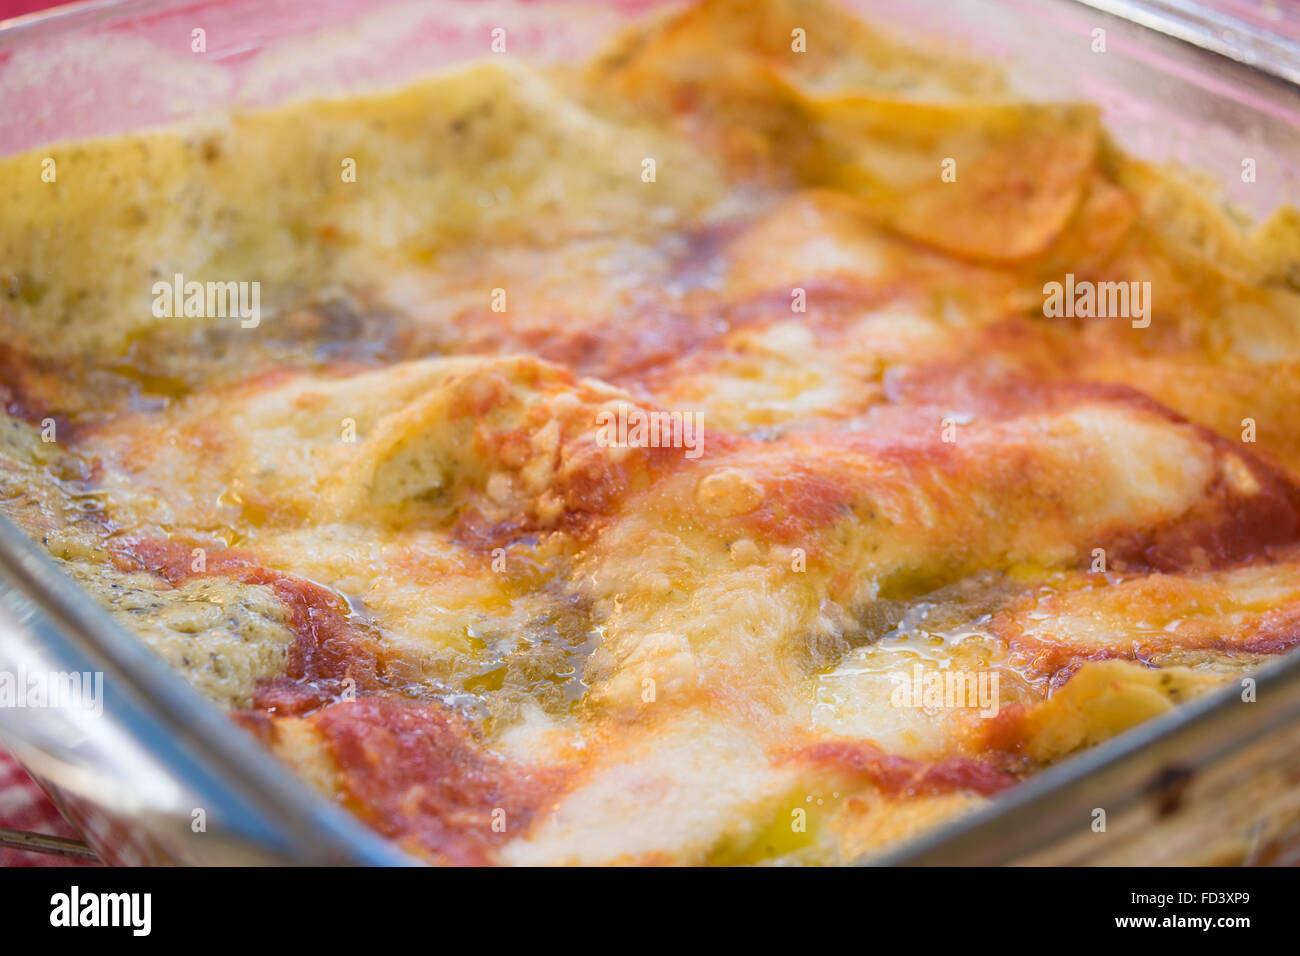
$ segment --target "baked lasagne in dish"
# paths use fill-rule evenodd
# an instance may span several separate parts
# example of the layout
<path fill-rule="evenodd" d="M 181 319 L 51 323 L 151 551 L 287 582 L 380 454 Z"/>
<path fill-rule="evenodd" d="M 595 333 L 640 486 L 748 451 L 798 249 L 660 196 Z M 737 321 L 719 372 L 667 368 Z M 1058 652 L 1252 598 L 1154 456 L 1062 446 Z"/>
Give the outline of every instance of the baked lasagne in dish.
<path fill-rule="evenodd" d="M 538 67 L 505 53 L 403 88 L 50 148 L 0 160 L 0 500 L 3 510 L 114 616 L 318 788 L 419 858 L 446 864 L 844 863 L 870 857 L 997 796 L 1039 770 L 1254 669 L 1300 642 L 1300 218 L 1289 208 L 1256 225 L 1220 208 L 1208 183 L 1125 156 L 1087 103 L 1027 102 L 991 68 L 949 51 L 904 47 L 829 2 L 711 0 L 650 18 L 584 64 Z"/>

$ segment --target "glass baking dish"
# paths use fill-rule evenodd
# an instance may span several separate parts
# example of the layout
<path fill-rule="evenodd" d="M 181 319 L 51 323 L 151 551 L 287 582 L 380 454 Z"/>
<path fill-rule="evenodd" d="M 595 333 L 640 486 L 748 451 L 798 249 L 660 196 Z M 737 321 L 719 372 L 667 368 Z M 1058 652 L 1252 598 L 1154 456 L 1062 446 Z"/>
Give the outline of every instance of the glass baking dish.
<path fill-rule="evenodd" d="M 512 53 L 555 62 L 590 56 L 609 33 L 648 10 L 675 5 L 654 0 L 517 2 L 362 0 L 234 0 L 180 4 L 151 0 L 91 0 L 0 23 L 0 156 L 59 141 L 137 130 L 233 108 L 253 109 L 296 99 L 390 87 L 484 54 L 493 27 L 508 27 Z M 101 858 L 111 863 L 407 863 L 410 859 L 309 789 L 107 616 L 14 527 L 0 517 L 0 669 L 103 673 L 104 713 L 0 709 L 0 737 L 51 795 Z M 1197 168 L 1222 185 L 1222 199 L 1257 217 L 1300 197 L 1300 51 L 1290 41 L 1180 0 L 1140 3 L 1123 0 L 860 0 L 847 4 L 904 39 L 946 43 L 1002 65 L 1013 85 L 1030 98 L 1081 98 L 1100 104 L 1110 133 L 1131 153 Z M 1232 685 L 1050 769 L 987 806 L 873 862 L 906 863 L 1106 862 L 1296 862 L 1300 855 L 1300 659 L 1294 654 L 1257 675 L 1257 702 L 1242 707 Z M 1241 163 L 1248 156 L 1262 172 L 1255 183 L 1242 183 Z M 1105 834 L 1088 827 L 1097 807 L 1110 816 Z M 203 31 L 204 51 L 192 49 L 196 29 Z"/>

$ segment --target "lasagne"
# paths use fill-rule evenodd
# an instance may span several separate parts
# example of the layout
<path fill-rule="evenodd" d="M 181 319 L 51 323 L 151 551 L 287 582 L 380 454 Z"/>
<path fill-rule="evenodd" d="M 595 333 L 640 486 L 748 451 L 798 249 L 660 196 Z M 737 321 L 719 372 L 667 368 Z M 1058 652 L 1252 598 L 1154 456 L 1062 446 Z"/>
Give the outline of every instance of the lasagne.
<path fill-rule="evenodd" d="M 1125 156 L 1087 103 L 1025 101 L 988 65 L 897 43 L 824 0 L 709 0 L 638 24 L 588 63 L 539 67 L 502 55 L 400 89 L 215 118 L 188 126 L 57 146 L 0 160 L 0 507 L 115 617 L 322 791 L 419 858 L 442 864 L 839 863 L 862 860 L 991 799 L 1040 769 L 1249 672 L 1300 641 L 1300 225 L 1289 208 L 1256 226 L 1222 209 L 1202 181 Z"/>

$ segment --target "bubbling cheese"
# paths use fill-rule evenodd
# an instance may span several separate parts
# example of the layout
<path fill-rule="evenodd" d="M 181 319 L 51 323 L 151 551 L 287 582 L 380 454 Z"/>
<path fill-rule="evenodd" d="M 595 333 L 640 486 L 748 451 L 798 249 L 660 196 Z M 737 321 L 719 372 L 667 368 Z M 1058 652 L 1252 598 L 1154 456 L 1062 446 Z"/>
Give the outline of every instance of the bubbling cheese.
<path fill-rule="evenodd" d="M 1180 179 L 1121 155 L 1087 103 L 1019 103 L 989 67 L 896 43 L 824 0 L 708 0 L 642 24 L 587 64 L 545 70 L 496 59 L 387 93 L 305 103 L 115 139 L 57 146 L 58 186 L 36 182 L 32 155 L 0 160 L 0 320 L 0 506 L 115 617 L 328 794 L 415 854 L 442 864 L 840 863 L 878 852 L 987 801 L 1036 771 L 1224 684 L 1300 641 L 1300 434 L 1295 419 L 1298 217 L 1288 211 L 1247 231 Z M 151 313 L 149 288 L 177 273 L 195 281 L 260 282 L 262 322 Z M 1151 283 L 1141 322 L 1050 315 L 1043 287 L 1069 278 L 1092 283 Z M 789 47 L 794 26 L 817 38 L 797 56 Z"/>

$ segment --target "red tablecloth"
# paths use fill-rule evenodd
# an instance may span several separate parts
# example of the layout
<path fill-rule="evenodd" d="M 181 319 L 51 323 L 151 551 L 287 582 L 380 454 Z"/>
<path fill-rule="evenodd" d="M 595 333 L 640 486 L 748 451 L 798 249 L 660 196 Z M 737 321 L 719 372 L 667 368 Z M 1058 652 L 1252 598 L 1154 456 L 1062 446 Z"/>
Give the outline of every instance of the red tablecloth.
<path fill-rule="evenodd" d="M 0 749 L 0 827 L 36 832 L 50 835 L 73 838 L 79 837 L 65 821 L 47 797 L 6 751 Z M 82 861 L 52 855 L 15 851 L 0 847 L 0 866 L 85 865 Z"/>

